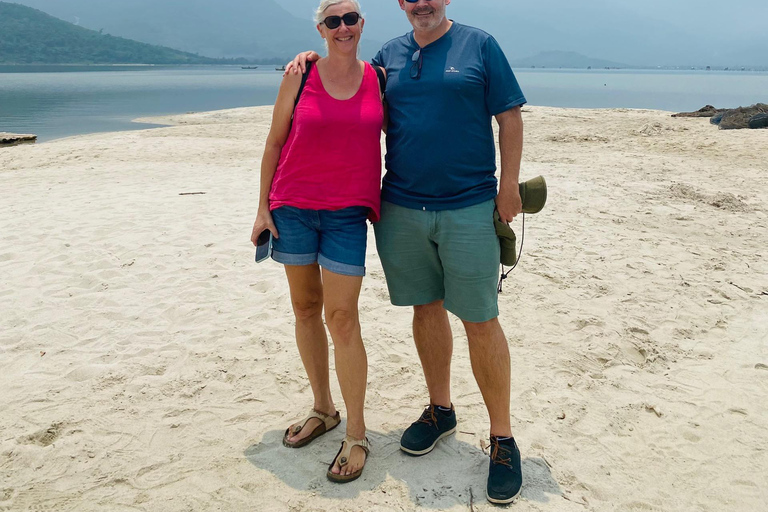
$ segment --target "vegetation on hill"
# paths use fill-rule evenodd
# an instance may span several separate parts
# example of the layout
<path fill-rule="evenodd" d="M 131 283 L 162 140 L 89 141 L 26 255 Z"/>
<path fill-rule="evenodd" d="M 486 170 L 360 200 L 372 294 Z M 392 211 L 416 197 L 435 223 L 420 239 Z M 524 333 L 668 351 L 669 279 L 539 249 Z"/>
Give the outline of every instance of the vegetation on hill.
<path fill-rule="evenodd" d="M 7 2 L 0 2 L 0 64 L 203 64 L 246 63 L 244 59 L 213 59 L 160 46 L 156 46 L 114 36 L 76 26 L 32 8 Z"/>

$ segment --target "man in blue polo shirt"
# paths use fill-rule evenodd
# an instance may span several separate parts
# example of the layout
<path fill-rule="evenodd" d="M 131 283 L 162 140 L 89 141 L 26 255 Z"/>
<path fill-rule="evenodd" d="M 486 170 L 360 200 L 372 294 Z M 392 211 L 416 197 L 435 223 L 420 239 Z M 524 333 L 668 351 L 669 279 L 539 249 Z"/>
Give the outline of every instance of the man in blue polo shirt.
<path fill-rule="evenodd" d="M 492 503 L 513 503 L 522 491 L 521 457 L 512 434 L 510 420 L 510 357 L 506 339 L 498 320 L 497 291 L 500 250 L 493 223 L 494 207 L 504 222 L 511 222 L 522 208 L 518 185 L 524 131 L 520 108 L 526 101 L 507 60 L 497 42 L 486 32 L 448 20 L 445 9 L 451 0 L 398 0 L 415 30 L 385 44 L 372 62 L 387 69 L 386 97 L 388 108 L 386 174 L 383 181 L 381 220 L 374 225 L 378 252 L 384 269 L 392 304 L 414 307 L 413 333 L 430 396 L 430 404 L 401 437 L 401 450 L 417 457 L 431 452 L 440 439 L 455 432 L 457 423 L 450 393 L 450 371 L 453 343 L 447 310 L 461 319 L 467 333 L 472 368 L 490 417 L 491 451 L 487 496 Z M 492 120 L 495 116 L 500 128 L 501 172 L 498 184 Z"/>

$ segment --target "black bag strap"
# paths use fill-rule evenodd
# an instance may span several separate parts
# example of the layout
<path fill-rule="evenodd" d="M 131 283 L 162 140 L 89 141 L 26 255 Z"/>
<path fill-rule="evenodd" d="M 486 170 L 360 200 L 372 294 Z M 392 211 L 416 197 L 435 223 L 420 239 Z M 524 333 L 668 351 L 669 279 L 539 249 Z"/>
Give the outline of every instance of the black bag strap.
<path fill-rule="evenodd" d="M 313 62 L 311 61 L 307 61 L 306 66 L 306 71 L 302 76 L 302 80 L 298 91 L 295 99 L 294 110 L 298 104 L 301 95 L 304 88 L 310 72 L 311 66 L 312 68 Z"/>
<path fill-rule="evenodd" d="M 378 79 L 381 93 L 384 95 L 386 88 L 386 76 L 382 68 L 374 65 L 374 68 L 376 72 Z"/>

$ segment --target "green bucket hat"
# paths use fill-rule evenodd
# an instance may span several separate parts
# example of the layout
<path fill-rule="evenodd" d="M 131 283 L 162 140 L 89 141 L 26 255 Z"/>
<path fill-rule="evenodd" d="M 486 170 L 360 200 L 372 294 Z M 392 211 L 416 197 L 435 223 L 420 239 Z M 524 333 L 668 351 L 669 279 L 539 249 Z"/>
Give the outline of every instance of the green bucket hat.
<path fill-rule="evenodd" d="M 543 176 L 539 176 L 519 184 L 519 189 L 522 202 L 522 212 L 533 214 L 540 212 L 546 204 L 547 196 L 547 189 L 546 182 Z"/>
<path fill-rule="evenodd" d="M 546 204 L 547 196 L 547 188 L 545 179 L 541 176 L 539 176 L 519 184 L 519 189 L 522 202 L 522 212 L 533 214 L 540 212 Z M 494 212 L 494 224 L 496 233 L 499 239 L 501 252 L 500 260 L 502 265 L 507 266 L 514 266 L 517 260 L 516 240 L 516 236 L 512 228 L 506 223 L 501 221 L 499 213 L 496 209 Z"/>
<path fill-rule="evenodd" d="M 494 224 L 496 233 L 499 239 L 501 256 L 500 260 L 502 265 L 509 266 L 513 266 L 517 260 L 516 241 L 516 236 L 512 228 L 506 223 L 501 220 L 498 210 L 494 210 Z"/>

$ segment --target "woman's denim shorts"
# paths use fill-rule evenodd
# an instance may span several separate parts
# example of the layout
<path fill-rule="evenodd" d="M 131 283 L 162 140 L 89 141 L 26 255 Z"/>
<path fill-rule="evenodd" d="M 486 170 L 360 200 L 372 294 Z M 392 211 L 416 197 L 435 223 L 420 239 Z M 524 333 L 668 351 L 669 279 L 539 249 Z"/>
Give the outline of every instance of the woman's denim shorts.
<path fill-rule="evenodd" d="M 337 274 L 352 276 L 364 276 L 367 239 L 367 219 L 370 208 L 361 206 L 350 207 L 334 211 L 303 209 L 290 206 L 283 206 L 271 211 L 279 236 L 273 240 L 272 259 L 285 265 L 308 265 L 317 262 L 325 269 Z"/>

